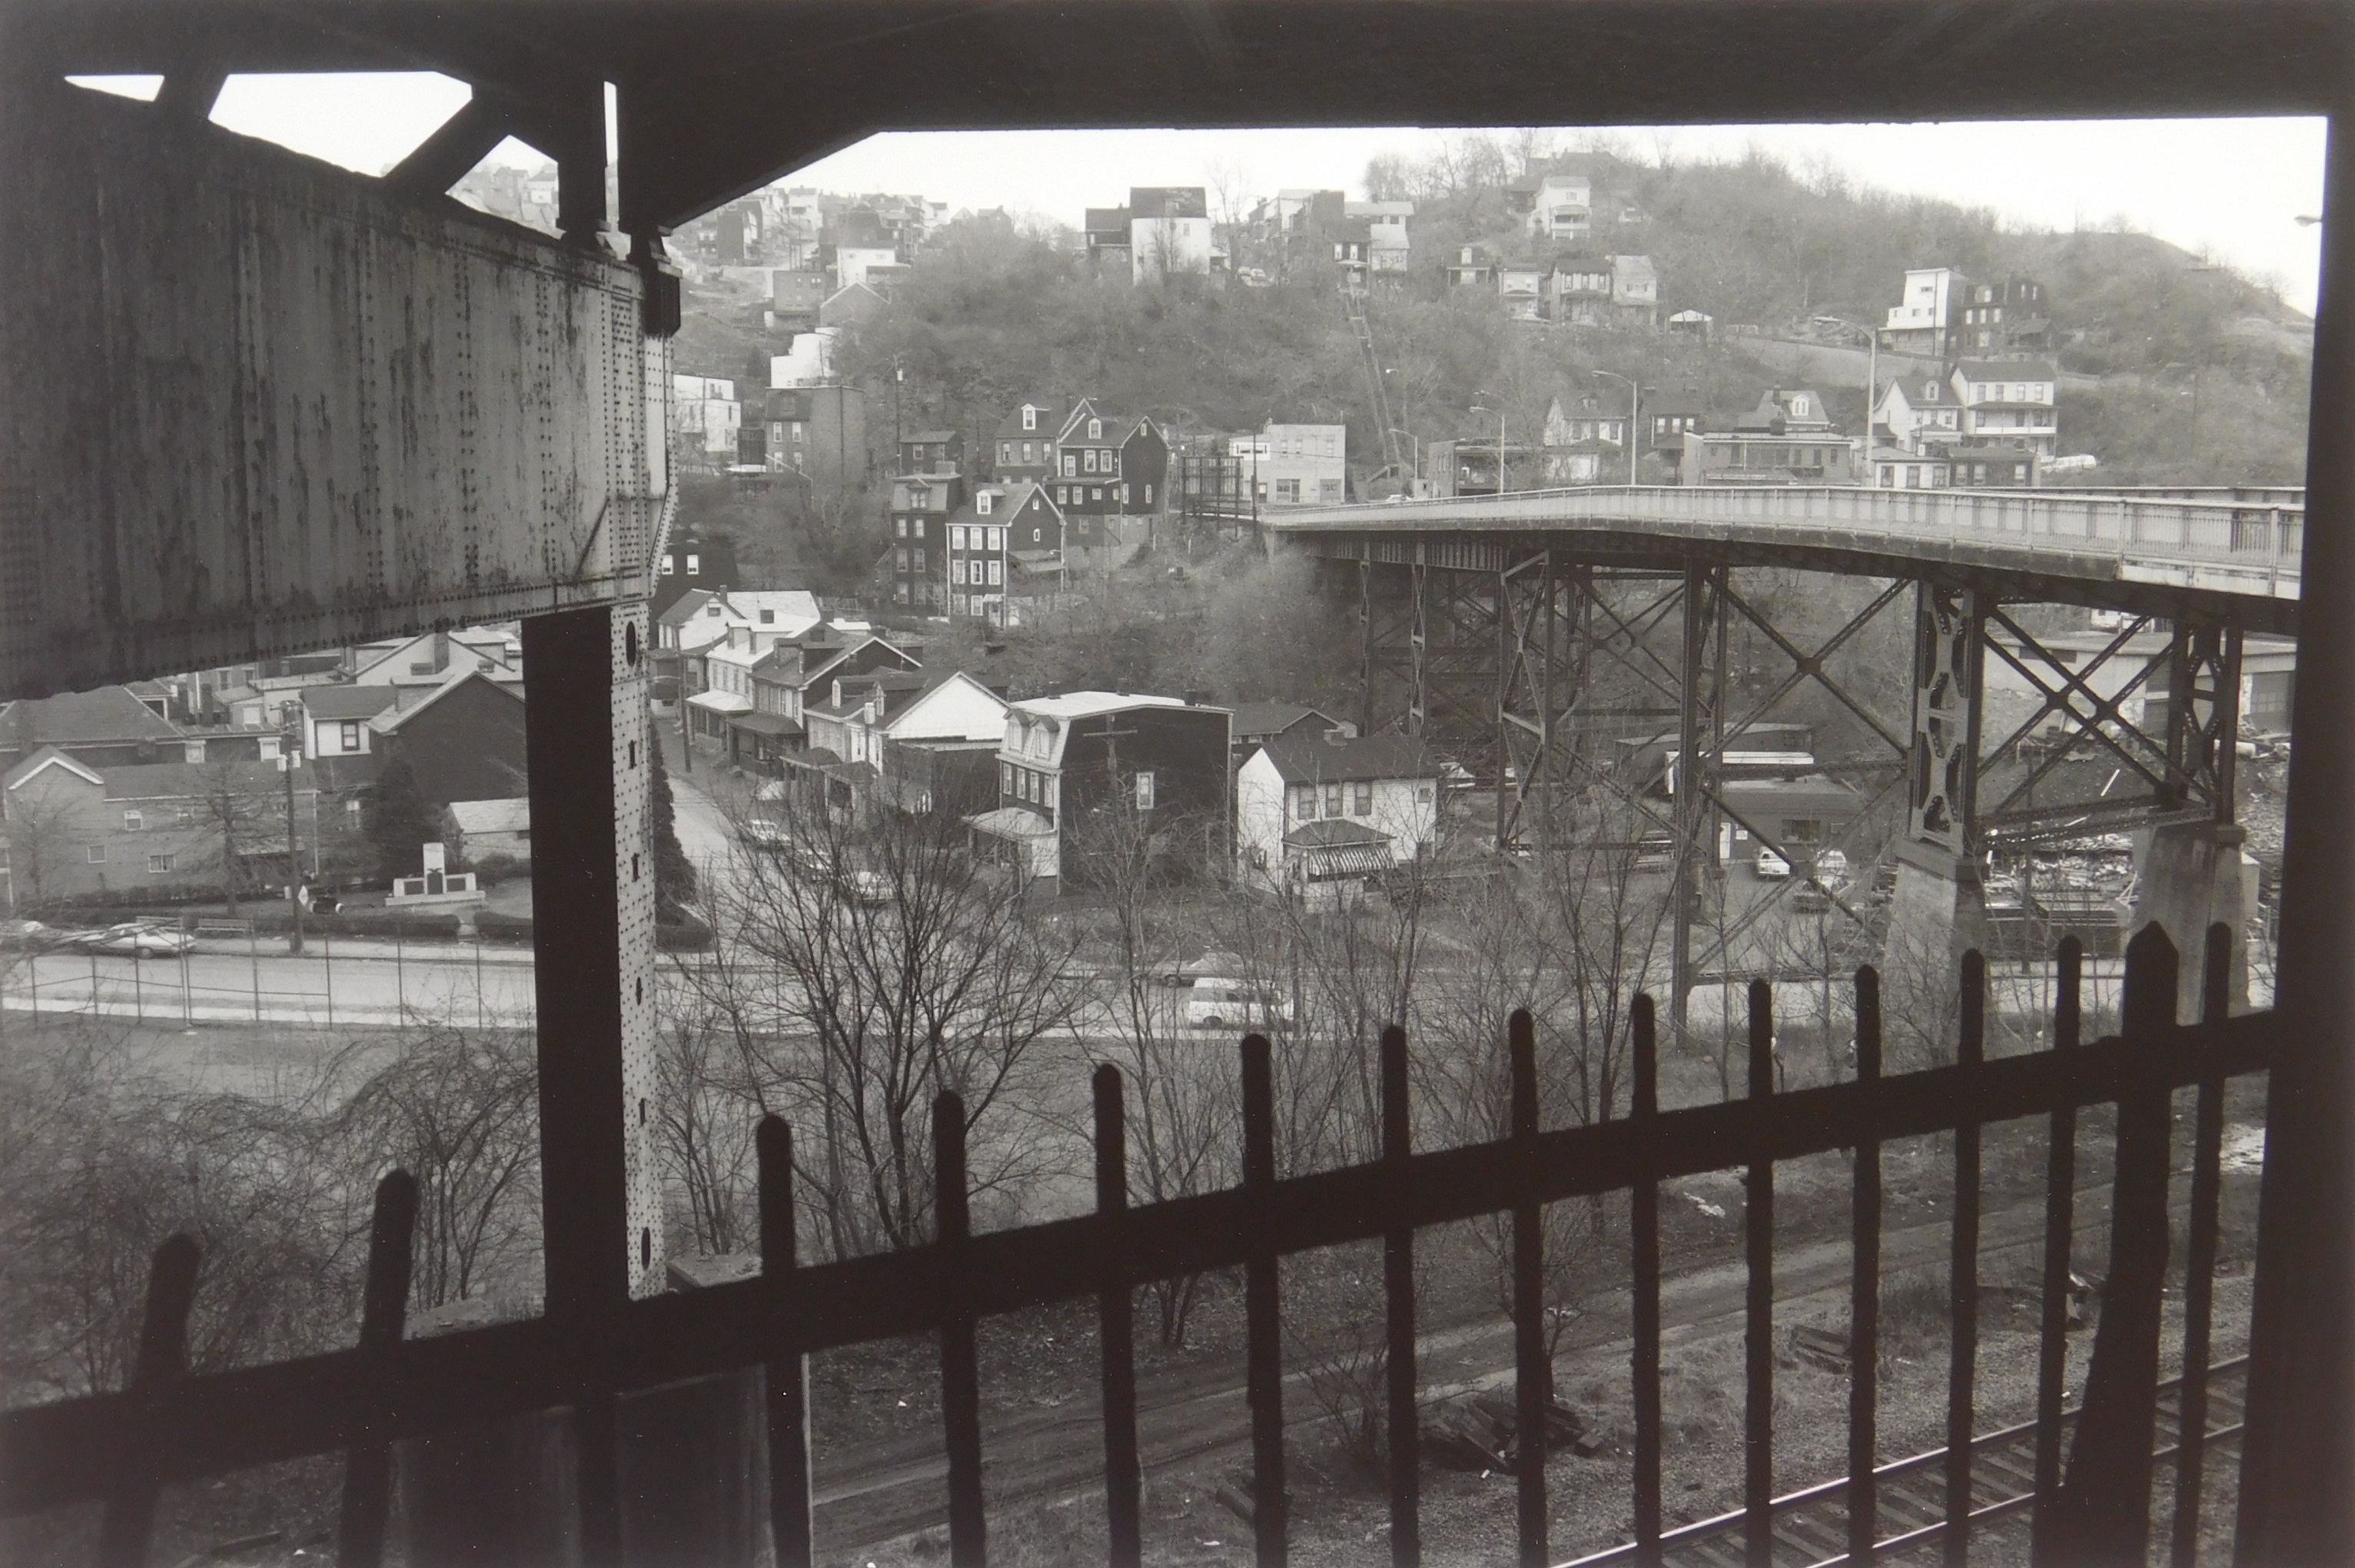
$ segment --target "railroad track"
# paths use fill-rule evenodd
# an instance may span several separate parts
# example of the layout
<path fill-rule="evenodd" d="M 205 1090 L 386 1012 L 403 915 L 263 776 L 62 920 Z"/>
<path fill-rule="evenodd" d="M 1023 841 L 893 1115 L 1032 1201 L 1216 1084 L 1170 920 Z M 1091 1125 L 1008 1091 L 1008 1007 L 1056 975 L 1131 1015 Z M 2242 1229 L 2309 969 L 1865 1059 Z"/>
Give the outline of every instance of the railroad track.
<path fill-rule="evenodd" d="M 1881 1562 L 1897 1562 L 1937 1545 L 1944 1532 L 1945 1448 L 1942 1447 L 1881 1466 L 1875 1470 L 1878 1515 L 1883 1532 L 1875 1555 Z M 1774 1568 L 1819 1568 L 1847 1561 L 1848 1481 L 1845 1477 L 1776 1498 L 1772 1504 Z M 1985 1435 L 1974 1439 L 1970 1519 L 1973 1530 L 2029 1509 L 2034 1501 L 2035 1424 L 2031 1422 Z M 1743 1568 L 1743 1512 L 1737 1510 L 1662 1531 L 1662 1562 L 1670 1568 Z M 2246 1357 L 2214 1363 L 2209 1378 L 2207 1445 L 2211 1454 L 2236 1447 L 2242 1429 Z M 2159 1386 L 2155 1464 L 2175 1456 L 2179 1420 L 2180 1377 Z M 1633 1542 L 1575 1560 L 1563 1568 L 1616 1568 L 1636 1559 Z M 2073 1429 L 2078 1410 L 2073 1406 L 2062 1413 L 2063 1433 Z"/>

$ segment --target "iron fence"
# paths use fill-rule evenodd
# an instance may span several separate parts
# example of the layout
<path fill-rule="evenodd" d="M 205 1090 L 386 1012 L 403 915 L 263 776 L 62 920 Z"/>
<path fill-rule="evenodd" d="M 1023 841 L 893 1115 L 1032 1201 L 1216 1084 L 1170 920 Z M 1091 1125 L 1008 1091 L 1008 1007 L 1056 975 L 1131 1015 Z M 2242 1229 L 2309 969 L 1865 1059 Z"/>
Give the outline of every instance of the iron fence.
<path fill-rule="evenodd" d="M 1633 1008 L 1634 1094 L 1629 1115 L 1596 1125 L 1541 1130 L 1532 1019 L 1511 1017 L 1509 1134 L 1483 1145 L 1412 1152 L 1404 1031 L 1383 1033 L 1381 1155 L 1370 1163 L 1278 1179 L 1270 1043 L 1242 1040 L 1243 1181 L 1231 1189 L 1131 1208 L 1120 1073 L 1100 1066 L 1094 1079 L 1097 1213 L 983 1234 L 970 1229 L 962 1104 L 943 1094 L 934 1113 L 938 1239 L 898 1253 L 796 1266 L 790 1129 L 772 1116 L 758 1136 L 762 1273 L 750 1279 L 599 1308 L 552 1298 L 548 1317 L 416 1340 L 401 1338 L 416 1185 L 396 1171 L 379 1188 L 358 1344 L 346 1350 L 198 1377 L 186 1374 L 186 1325 L 199 1260 L 186 1236 L 158 1249 L 134 1373 L 126 1390 L 0 1413 L 0 1515 L 102 1501 L 102 1563 L 143 1562 L 162 1485 L 305 1455 L 347 1453 L 339 1563 L 380 1561 L 393 1443 L 564 1406 L 575 1412 L 582 1560 L 621 1562 L 613 1413 L 621 1395 L 699 1377 L 765 1368 L 771 1527 L 780 1563 L 806 1562 L 811 1543 L 805 1358 L 813 1351 L 927 1331 L 939 1335 L 951 1562 L 986 1560 L 975 1327 L 983 1317 L 1092 1295 L 1100 1315 L 1104 1491 L 1112 1562 L 1138 1562 L 1142 1525 L 1130 1293 L 1174 1274 L 1240 1267 L 1244 1277 L 1255 1560 L 1284 1563 L 1288 1534 L 1278 1264 L 1285 1255 L 1379 1238 L 1384 1255 L 1391 1561 L 1420 1561 L 1414 1245 L 1418 1229 L 1497 1212 L 1511 1215 L 1518 1563 L 1549 1562 L 1541 1209 L 1564 1198 L 1629 1192 L 1633 1290 L 1634 1563 L 1663 1563 L 1662 1471 L 1660 1183 L 1705 1171 L 1746 1167 L 1745 1464 L 1739 1529 L 1747 1564 L 1775 1562 L 1774 1205 L 1775 1163 L 1838 1149 L 1854 1152 L 1846 1561 L 1934 1537 L 1956 1563 L 1974 1526 L 1974 1467 L 1987 1436 L 1976 1431 L 1979 1130 L 1991 1121 L 2050 1117 L 2039 1398 L 2031 1441 L 2036 1550 L 2044 1562 L 2143 1562 L 2149 1541 L 2169 1220 L 2170 1101 L 2178 1088 L 2197 1088 L 2181 1378 L 2174 1388 L 2175 1562 L 2199 1536 L 2225 1080 L 2271 1066 L 2278 1045 L 2271 1014 L 2224 1017 L 2230 933 L 2217 926 L 2206 944 L 2207 1009 L 2197 1025 L 2175 1022 L 2177 955 L 2155 926 L 2131 944 L 2120 1034 L 2081 1042 L 2081 952 L 2072 940 L 2060 952 L 2052 1050 L 1986 1058 L 1986 968 L 1976 952 L 1962 963 L 1958 1053 L 1953 1065 L 1884 1077 L 1879 977 L 1857 973 L 1855 1081 L 1777 1093 L 1771 989 L 1751 984 L 1746 1098 L 1663 1111 L 1651 1001 Z M 1934 1133 L 1955 1137 L 1948 1442 L 1939 1457 L 1944 1519 L 1902 1518 L 1886 1537 L 1876 1499 L 1892 1479 L 1876 1461 L 1882 1145 Z M 2084 1398 L 2063 1443 L 2062 1378 L 2078 1111 L 2116 1106 L 2109 1265 Z"/>

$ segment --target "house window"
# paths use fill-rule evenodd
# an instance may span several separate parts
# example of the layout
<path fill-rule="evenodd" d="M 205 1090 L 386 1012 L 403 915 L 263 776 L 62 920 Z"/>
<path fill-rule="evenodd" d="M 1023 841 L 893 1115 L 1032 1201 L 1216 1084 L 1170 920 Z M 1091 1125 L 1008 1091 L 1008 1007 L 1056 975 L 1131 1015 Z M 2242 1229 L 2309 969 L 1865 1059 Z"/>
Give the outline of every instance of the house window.
<path fill-rule="evenodd" d="M 1089 491 L 1089 495 L 1091 502 L 1101 502 L 1103 496 L 1102 486 L 1092 486 Z"/>
<path fill-rule="evenodd" d="M 1071 452 L 1062 453 L 1061 471 L 1064 477 L 1075 477 L 1078 474 L 1078 454 Z"/>
<path fill-rule="evenodd" d="M 1034 453 L 1033 443 L 1027 442 L 1022 444 L 1022 460 L 1025 464 L 1030 464 L 1036 461 Z"/>
<path fill-rule="evenodd" d="M 143 830 L 144 825 L 143 814 L 137 810 L 126 810 L 123 815 L 123 831 L 135 833 Z"/>
<path fill-rule="evenodd" d="M 661 571 L 664 576 L 676 575 L 676 562 L 674 555 L 666 552 L 662 559 Z"/>
<path fill-rule="evenodd" d="M 896 537 L 903 539 L 908 537 L 908 523 L 906 517 L 895 518 L 895 529 Z"/>
<path fill-rule="evenodd" d="M 1034 406 L 1025 405 L 1022 409 L 1022 428 L 1026 431 L 1034 431 L 1037 427 L 1037 410 Z M 1028 444 L 1026 443 L 1026 458 L 1028 452 Z"/>
<path fill-rule="evenodd" d="M 994 527 L 988 529 L 988 549 L 993 551 L 1000 550 L 1004 548 L 1005 539 L 1005 528 Z M 1037 532 L 1034 528 L 1034 539 Z"/>
<path fill-rule="evenodd" d="M 360 726 L 357 721 L 343 721 L 340 725 L 339 748 L 346 752 L 357 752 L 361 749 Z"/>
<path fill-rule="evenodd" d="M 345 811 L 347 826 L 356 826 L 360 822 L 362 816 L 362 804 L 357 797 L 346 800 Z"/>
<path fill-rule="evenodd" d="M 953 585 L 962 585 L 966 581 L 965 571 L 966 563 L 963 558 L 954 558 L 951 563 L 951 581 Z"/>
<path fill-rule="evenodd" d="M 1068 486 L 1058 486 L 1057 493 L 1057 498 L 1058 504 L 1066 505 L 1070 503 L 1070 492 Z"/>
<path fill-rule="evenodd" d="M 1003 564 L 1000 560 L 992 559 L 987 562 L 989 585 L 994 586 L 1001 585 L 1003 581 Z"/>
<path fill-rule="evenodd" d="M 686 570 L 688 575 L 699 575 L 699 555 L 696 553 L 687 553 Z"/>
<path fill-rule="evenodd" d="M 912 553 L 913 564 L 912 569 L 915 573 L 922 574 L 926 569 L 926 553 L 922 547 L 917 547 Z"/>
<path fill-rule="evenodd" d="M 1311 821 L 1316 818 L 1316 793 L 1314 784 L 1303 784 L 1295 787 L 1294 813 L 1295 819 L 1301 821 Z"/>
<path fill-rule="evenodd" d="M 1274 481 L 1274 496 L 1277 501 L 1296 503 L 1300 498 L 1298 479 L 1279 478 Z"/>
<path fill-rule="evenodd" d="M 1088 434 L 1091 440 L 1101 439 L 1103 432 L 1103 426 L 1101 419 L 1090 419 Z"/>
<path fill-rule="evenodd" d="M 1092 474 L 1098 472 L 1097 453 L 1094 449 L 1091 448 L 1082 452 L 1082 470 L 1086 473 Z"/>
<path fill-rule="evenodd" d="M 954 613 L 961 617 L 969 613 L 967 595 L 960 593 L 953 595 L 952 604 Z"/>
<path fill-rule="evenodd" d="M 162 854 L 152 854 L 146 857 L 147 872 L 151 875 L 171 874 L 175 866 L 175 855 L 167 853 Z"/>
<path fill-rule="evenodd" d="M 1371 781 L 1360 780 L 1354 783 L 1353 814 L 1363 817 L 1371 814 L 1373 789 Z"/>
<path fill-rule="evenodd" d="M 968 533 L 965 526 L 953 526 L 951 531 L 951 544 L 953 549 L 961 550 L 968 549 Z"/>
<path fill-rule="evenodd" d="M 983 492 L 977 496 L 975 504 L 977 514 L 986 516 L 991 514 L 994 496 L 990 493 Z"/>
<path fill-rule="evenodd" d="M 911 537 L 917 539 L 922 539 L 925 538 L 925 519 L 920 517 L 911 520 Z"/>
<path fill-rule="evenodd" d="M 1001 443 L 999 461 L 1001 464 L 1012 464 L 1012 443 Z"/>
<path fill-rule="evenodd" d="M 1015 793 L 1015 769 L 1011 763 L 1001 762 L 1001 792 L 1009 795 Z"/>
<path fill-rule="evenodd" d="M 1146 506 L 1154 503 L 1154 485 L 1149 482 L 1144 485 L 1144 499 Z"/>
<path fill-rule="evenodd" d="M 1324 785 L 1324 814 L 1329 817 L 1343 816 L 1343 805 L 1344 786 L 1340 782 L 1332 782 Z"/>
<path fill-rule="evenodd" d="M 104 845 L 92 845 L 86 847 L 85 856 L 87 864 L 107 864 L 107 850 Z"/>
<path fill-rule="evenodd" d="M 1141 811 L 1149 811 L 1154 808 L 1156 797 L 1156 773 L 1151 771 L 1140 771 L 1135 776 L 1135 801 L 1136 808 Z"/>
<path fill-rule="evenodd" d="M 1418 785 L 1416 797 L 1419 804 L 1428 805 L 1433 804 L 1434 797 L 1434 785 L 1426 783 Z"/>

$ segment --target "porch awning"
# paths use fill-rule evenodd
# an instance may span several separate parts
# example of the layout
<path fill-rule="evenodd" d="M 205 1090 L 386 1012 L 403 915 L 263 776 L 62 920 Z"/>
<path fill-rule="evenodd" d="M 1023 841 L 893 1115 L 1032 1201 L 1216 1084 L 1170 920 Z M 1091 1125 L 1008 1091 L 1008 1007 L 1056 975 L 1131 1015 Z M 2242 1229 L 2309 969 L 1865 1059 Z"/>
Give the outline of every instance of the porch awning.
<path fill-rule="evenodd" d="M 993 837 L 1009 839 L 1028 840 L 1052 837 L 1053 829 L 1036 814 L 1018 807 L 1002 807 L 981 813 L 966 818 L 966 823 L 975 830 Z"/>
<path fill-rule="evenodd" d="M 739 694 L 708 689 L 686 699 L 687 705 L 726 717 L 751 712 L 753 705 L 750 699 Z"/>
<path fill-rule="evenodd" d="M 803 736 L 806 731 L 802 724 L 783 715 L 755 711 L 733 716 L 730 721 L 732 728 L 761 735 L 791 738 Z"/>

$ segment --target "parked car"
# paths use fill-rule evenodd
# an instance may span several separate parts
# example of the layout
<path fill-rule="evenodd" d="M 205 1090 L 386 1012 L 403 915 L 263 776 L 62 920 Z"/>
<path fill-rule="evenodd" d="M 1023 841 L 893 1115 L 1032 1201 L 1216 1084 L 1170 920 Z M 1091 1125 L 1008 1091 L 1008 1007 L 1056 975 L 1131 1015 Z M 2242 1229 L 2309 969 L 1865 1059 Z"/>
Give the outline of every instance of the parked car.
<path fill-rule="evenodd" d="M 85 951 L 141 958 L 151 956 L 176 956 L 193 950 L 196 937 L 185 932 L 172 930 L 152 923 L 125 923 L 82 935 L 75 944 Z"/>
<path fill-rule="evenodd" d="M 1813 856 L 1811 871 L 1816 880 L 1828 889 L 1844 885 L 1850 875 L 1850 863 L 1844 851 L 1835 848 L 1823 850 Z"/>
<path fill-rule="evenodd" d="M 1292 1010 L 1289 1000 L 1273 991 L 1248 987 L 1233 980 L 1197 978 L 1186 1003 L 1186 1020 L 1189 1027 L 1216 1029 L 1279 1026 L 1291 1021 Z"/>
<path fill-rule="evenodd" d="M 870 869 L 854 869 L 844 872 L 840 883 L 843 893 L 853 902 L 872 906 L 887 905 L 892 901 L 894 891 L 891 879 L 885 873 Z"/>
<path fill-rule="evenodd" d="M 753 817 L 745 820 L 740 829 L 740 835 L 745 842 L 752 847 L 773 850 L 781 849 L 790 842 L 790 834 L 783 825 L 767 819 Z"/>
<path fill-rule="evenodd" d="M 11 919 L 0 922 L 0 948 L 38 952 L 46 950 L 69 939 L 71 933 L 58 931 L 35 919 Z"/>
<path fill-rule="evenodd" d="M 1781 880 L 1789 878 L 1793 872 L 1789 861 L 1780 854 L 1771 848 L 1761 847 L 1757 852 L 1755 861 L 1755 874 L 1761 880 Z"/>

